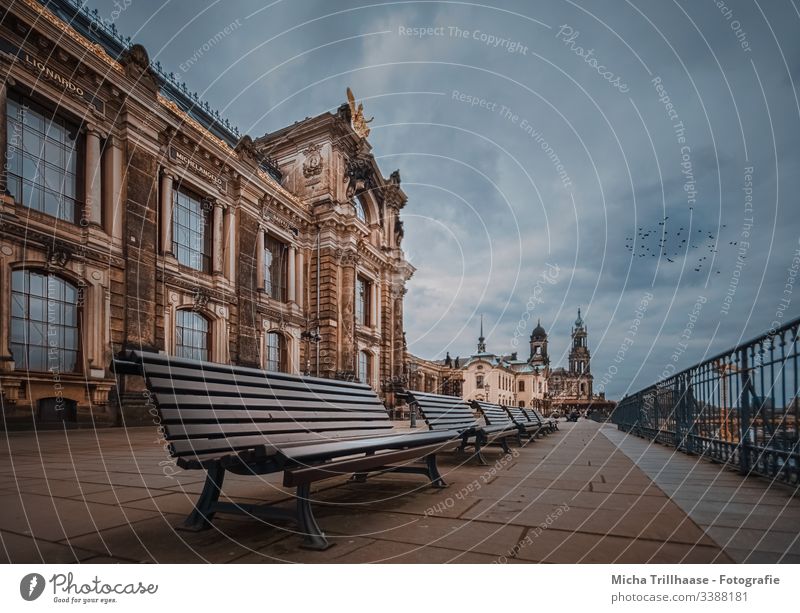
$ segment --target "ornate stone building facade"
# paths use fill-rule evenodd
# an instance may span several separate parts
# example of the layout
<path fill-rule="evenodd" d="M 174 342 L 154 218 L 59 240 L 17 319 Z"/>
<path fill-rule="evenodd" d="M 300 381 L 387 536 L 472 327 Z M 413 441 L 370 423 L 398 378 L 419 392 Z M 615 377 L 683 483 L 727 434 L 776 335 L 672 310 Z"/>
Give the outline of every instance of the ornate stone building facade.
<path fill-rule="evenodd" d="M 256 139 L 238 134 L 231 125 L 148 58 L 148 53 L 67 0 L 20 0 L 7 9 L 0 22 L 0 149 L 4 156 L 0 202 L 0 377 L 5 423 L 59 420 L 123 423 L 147 412 L 137 378 L 114 376 L 112 356 L 123 349 L 140 348 L 184 356 L 329 377 L 353 377 L 369 382 L 393 404 L 391 381 L 404 376 L 403 295 L 413 270 L 402 252 L 403 227 L 399 214 L 406 202 L 397 170 L 385 179 L 370 152 L 367 122 L 352 97 L 334 113 L 326 113 Z"/>

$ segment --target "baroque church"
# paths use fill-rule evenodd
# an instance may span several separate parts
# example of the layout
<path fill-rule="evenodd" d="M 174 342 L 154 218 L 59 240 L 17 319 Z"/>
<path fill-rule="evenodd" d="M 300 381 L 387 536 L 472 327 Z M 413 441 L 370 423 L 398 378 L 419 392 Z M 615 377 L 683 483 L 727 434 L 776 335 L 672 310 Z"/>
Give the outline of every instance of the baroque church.
<path fill-rule="evenodd" d="M 588 344 L 588 332 L 579 307 L 577 317 L 571 330 L 571 344 L 566 367 L 551 367 L 548 351 L 548 334 L 539 321 L 529 337 L 529 354 L 526 359 L 520 358 L 517 352 L 506 354 L 496 354 L 487 350 L 482 317 L 476 352 L 463 360 L 459 357 L 452 361 L 449 355 L 442 361 L 431 361 L 409 356 L 409 386 L 420 391 L 433 391 L 460 396 L 468 400 L 486 401 L 508 406 L 534 407 L 544 411 L 566 414 L 574 410 L 607 409 L 614 404 L 606 401 L 603 394 L 595 395 L 592 387 L 591 356 Z"/>

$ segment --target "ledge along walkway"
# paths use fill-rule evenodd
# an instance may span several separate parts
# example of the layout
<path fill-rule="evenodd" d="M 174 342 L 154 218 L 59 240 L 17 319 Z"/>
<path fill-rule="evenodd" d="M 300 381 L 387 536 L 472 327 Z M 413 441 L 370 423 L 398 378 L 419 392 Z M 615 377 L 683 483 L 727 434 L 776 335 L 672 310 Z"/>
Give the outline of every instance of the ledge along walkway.
<path fill-rule="evenodd" d="M 111 562 L 337 562 L 619 563 L 800 562 L 800 501 L 786 489 L 755 478 L 745 479 L 727 469 L 618 432 L 615 428 L 583 420 L 575 424 L 560 423 L 561 430 L 504 456 L 499 449 L 486 452 L 491 465 L 484 468 L 453 454 L 444 454 L 439 465 L 450 487 L 441 491 L 428 488 L 423 479 L 410 475 L 384 475 L 370 478 L 367 483 L 348 483 L 343 477 L 319 483 L 314 491 L 318 522 L 336 545 L 323 553 L 298 549 L 300 539 L 287 524 L 272 525 L 245 516 L 217 516 L 213 530 L 192 534 L 173 530 L 191 510 L 204 481 L 199 471 L 184 472 L 172 465 L 154 428 L 0 433 L 0 561 L 20 563 Z M 228 475 L 224 489 L 233 499 L 255 501 L 290 499 L 277 474 L 262 480 Z"/>

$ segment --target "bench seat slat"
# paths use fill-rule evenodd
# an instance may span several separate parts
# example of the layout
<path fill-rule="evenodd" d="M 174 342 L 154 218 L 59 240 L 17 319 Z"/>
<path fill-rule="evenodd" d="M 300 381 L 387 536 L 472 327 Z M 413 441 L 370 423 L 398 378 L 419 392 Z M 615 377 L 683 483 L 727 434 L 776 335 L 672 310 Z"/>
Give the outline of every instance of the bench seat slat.
<path fill-rule="evenodd" d="M 311 434 L 312 432 L 321 433 L 321 438 L 325 437 L 329 431 L 352 431 L 354 435 L 358 435 L 358 430 L 373 430 L 382 428 L 388 431 L 392 430 L 391 425 L 383 425 L 377 422 L 353 421 L 321 422 L 315 423 L 310 427 L 307 423 L 288 421 L 272 421 L 268 422 L 217 423 L 205 424 L 175 424 L 167 425 L 167 441 L 183 437 L 198 438 L 202 436 L 214 435 L 234 437 L 244 434 L 274 434 L 299 432 Z"/>
<path fill-rule="evenodd" d="M 374 394 L 349 395 L 338 393 L 324 393 L 305 390 L 291 391 L 269 388 L 268 386 L 238 385 L 231 383 L 206 383 L 194 381 L 157 377 L 149 378 L 153 391 L 168 391 L 192 393 L 200 392 L 214 396 L 222 396 L 226 395 L 236 397 L 286 398 L 303 398 L 334 402 L 345 400 L 352 402 L 362 400 L 366 403 L 374 403 Z"/>
<path fill-rule="evenodd" d="M 229 385 L 245 389 L 253 388 L 270 392 L 276 395 L 292 396 L 299 392 L 304 392 L 320 396 L 329 396 L 341 399 L 346 398 L 353 398 L 374 399 L 374 394 L 369 390 L 358 388 L 351 390 L 339 387 L 312 385 L 306 385 L 301 382 L 277 382 L 267 377 L 260 378 L 250 376 L 246 377 L 224 376 L 220 373 L 213 377 L 206 377 L 204 372 L 199 372 L 197 377 L 187 376 L 177 376 L 168 372 L 159 372 L 153 373 L 149 369 L 147 375 L 157 387 L 161 381 L 168 381 L 172 384 L 196 390 L 210 388 L 216 385 Z"/>
<path fill-rule="evenodd" d="M 383 417 L 376 412 L 336 411 L 294 411 L 266 410 L 262 411 L 254 410 L 231 410 L 215 411 L 211 409 L 182 408 L 161 408 L 161 420 L 166 423 L 208 422 L 213 423 L 264 421 L 268 420 L 277 421 L 286 420 L 307 421 L 328 421 L 365 420 L 383 422 Z"/>
<path fill-rule="evenodd" d="M 267 435 L 253 435 L 233 436 L 222 439 L 204 438 L 176 440 L 168 442 L 175 456 L 202 454 L 207 454 L 213 452 L 220 452 L 220 456 L 263 446 L 273 449 L 287 447 L 298 444 L 313 443 L 317 441 L 327 441 L 331 439 L 353 439 L 371 436 L 385 436 L 388 431 L 384 428 L 369 430 L 355 431 L 335 431 L 317 435 L 308 432 Z"/>
<path fill-rule="evenodd" d="M 170 392 L 160 392 L 155 394 L 159 406 L 163 408 L 200 409 L 218 410 L 218 413 L 236 409 L 274 411 L 282 412 L 288 410 L 309 410 L 334 413 L 339 412 L 353 412 L 386 415 L 386 409 L 382 404 L 378 403 L 371 404 L 316 402 L 312 399 L 306 400 L 290 400 L 262 398 L 222 397 L 211 397 L 194 394 L 174 394 Z"/>

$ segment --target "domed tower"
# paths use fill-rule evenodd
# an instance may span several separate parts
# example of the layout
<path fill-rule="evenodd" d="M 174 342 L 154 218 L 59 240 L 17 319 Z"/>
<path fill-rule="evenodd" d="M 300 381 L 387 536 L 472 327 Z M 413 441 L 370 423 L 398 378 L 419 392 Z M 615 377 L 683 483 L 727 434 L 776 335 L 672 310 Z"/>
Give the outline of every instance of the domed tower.
<path fill-rule="evenodd" d="M 539 320 L 530 337 L 530 356 L 528 362 L 534 366 L 546 366 L 550 363 L 547 351 L 548 340 L 546 331 L 541 325 Z"/>
<path fill-rule="evenodd" d="M 590 352 L 587 345 L 587 330 L 581 315 L 580 307 L 578 310 L 578 316 L 572 330 L 572 345 L 569 356 L 569 372 L 576 375 L 586 374 L 590 374 Z"/>

